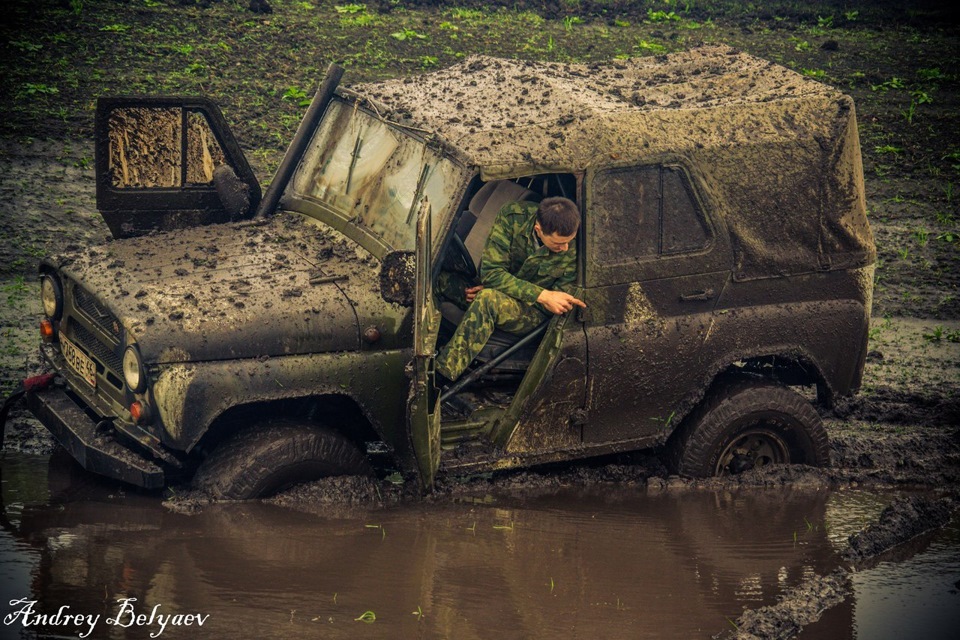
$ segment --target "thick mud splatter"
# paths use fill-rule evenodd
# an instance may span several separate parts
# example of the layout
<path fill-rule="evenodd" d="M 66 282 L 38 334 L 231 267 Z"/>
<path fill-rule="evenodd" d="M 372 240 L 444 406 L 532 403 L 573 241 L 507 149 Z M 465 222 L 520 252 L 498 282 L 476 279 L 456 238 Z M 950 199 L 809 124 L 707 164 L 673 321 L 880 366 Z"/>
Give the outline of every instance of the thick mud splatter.
<path fill-rule="evenodd" d="M 935 499 L 913 495 L 896 499 L 884 509 L 877 520 L 849 538 L 848 545 L 840 554 L 850 566 L 840 568 L 825 576 L 815 574 L 783 595 L 777 604 L 753 610 L 746 610 L 735 622 L 736 630 L 726 635 L 737 640 L 784 639 L 797 636 L 805 626 L 818 621 L 825 611 L 840 604 L 851 594 L 850 577 L 853 572 L 863 568 L 878 557 L 891 555 L 904 545 L 915 539 L 945 526 L 959 505 L 951 498 Z"/>

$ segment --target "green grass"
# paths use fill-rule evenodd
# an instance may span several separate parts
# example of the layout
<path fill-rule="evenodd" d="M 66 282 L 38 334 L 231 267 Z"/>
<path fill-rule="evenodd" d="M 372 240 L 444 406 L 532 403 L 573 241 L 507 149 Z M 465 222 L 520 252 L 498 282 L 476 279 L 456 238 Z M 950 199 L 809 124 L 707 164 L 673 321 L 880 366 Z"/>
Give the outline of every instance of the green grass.
<path fill-rule="evenodd" d="M 375 612 L 368 610 L 361 614 L 361 615 L 354 619 L 356 621 L 365 622 L 363 623 L 371 624 L 375 622 L 377 618 Z"/>

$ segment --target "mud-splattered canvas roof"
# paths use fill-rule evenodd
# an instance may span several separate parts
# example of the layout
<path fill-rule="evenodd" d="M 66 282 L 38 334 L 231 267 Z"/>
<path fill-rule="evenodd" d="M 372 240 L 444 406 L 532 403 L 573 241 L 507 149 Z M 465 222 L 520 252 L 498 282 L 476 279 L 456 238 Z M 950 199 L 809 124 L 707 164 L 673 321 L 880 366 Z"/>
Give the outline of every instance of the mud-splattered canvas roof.
<path fill-rule="evenodd" d="M 357 85 L 344 92 L 363 96 L 382 117 L 435 134 L 460 152 L 469 163 L 480 167 L 485 178 L 506 177 L 546 170 L 573 171 L 596 165 L 601 156 L 628 156 L 639 140 L 648 151 L 662 137 L 676 150 L 678 130 L 668 122 L 684 111 L 698 113 L 695 139 L 688 143 L 699 146 L 724 143 L 736 129 L 764 127 L 766 122 L 730 117 L 747 106 L 810 98 L 838 98 L 839 92 L 785 68 L 722 45 L 711 45 L 669 55 L 593 64 L 546 63 L 475 56 L 449 68 L 413 77 Z M 719 129 L 710 123 L 722 119 L 728 125 Z"/>

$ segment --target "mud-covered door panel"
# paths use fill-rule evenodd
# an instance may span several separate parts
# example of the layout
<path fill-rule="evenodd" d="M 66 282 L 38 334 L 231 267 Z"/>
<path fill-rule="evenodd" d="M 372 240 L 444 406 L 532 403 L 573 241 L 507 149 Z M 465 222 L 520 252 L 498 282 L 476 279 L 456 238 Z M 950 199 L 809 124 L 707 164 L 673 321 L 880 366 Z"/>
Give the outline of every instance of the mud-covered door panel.
<path fill-rule="evenodd" d="M 115 238 L 141 235 L 154 230 L 170 230 L 252 217 L 261 196 L 259 185 L 216 105 L 208 100 L 197 98 L 103 98 L 98 100 L 96 122 L 97 206 Z"/>
<path fill-rule="evenodd" d="M 563 316 L 555 316 L 545 335 L 514 401 L 522 404 L 522 409 L 515 413 L 514 406 L 499 424 L 494 434 L 494 442 L 501 445 L 508 454 L 543 453 L 550 451 L 560 451 L 580 445 L 582 440 L 583 414 L 586 399 L 587 361 L 585 333 L 582 324 L 575 319 L 575 311 Z M 572 293 L 582 299 L 582 289 Z"/>
<path fill-rule="evenodd" d="M 695 191 L 690 173 L 678 166 L 662 163 L 646 166 L 617 168 L 588 173 L 586 330 L 589 355 L 588 420 L 583 429 L 584 443 L 652 437 L 672 431 L 682 401 L 700 381 L 700 349 L 709 331 L 716 302 L 729 279 L 731 260 L 728 240 L 723 228 L 711 221 L 707 204 Z"/>
<path fill-rule="evenodd" d="M 436 340 L 440 322 L 440 314 L 436 306 L 432 292 L 431 263 L 431 209 L 428 199 L 424 197 L 419 208 L 417 220 L 417 240 L 415 256 L 416 277 L 414 315 L 414 376 L 411 387 L 408 405 L 408 414 L 411 442 L 416 458 L 422 488 L 427 489 L 432 487 L 440 459 L 440 417 L 439 394 L 434 383 L 434 365 Z"/>

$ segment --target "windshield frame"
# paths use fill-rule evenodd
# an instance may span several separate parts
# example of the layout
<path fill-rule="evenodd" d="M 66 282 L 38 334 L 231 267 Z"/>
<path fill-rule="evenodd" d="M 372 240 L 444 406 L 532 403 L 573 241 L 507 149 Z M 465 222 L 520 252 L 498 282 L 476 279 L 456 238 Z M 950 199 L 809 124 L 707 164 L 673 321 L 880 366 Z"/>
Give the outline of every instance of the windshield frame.
<path fill-rule="evenodd" d="M 438 247 L 436 239 L 442 236 L 463 200 L 472 176 L 476 173 L 459 158 L 441 145 L 434 143 L 419 130 L 408 128 L 383 118 L 376 113 L 341 95 L 336 95 L 331 102 L 310 138 L 307 148 L 302 155 L 280 202 L 281 209 L 306 215 L 327 225 L 355 241 L 379 259 L 394 251 L 413 251 L 416 241 L 415 216 L 410 224 L 412 243 L 409 247 L 395 247 L 369 226 L 362 223 L 359 216 L 353 216 L 331 204 L 297 190 L 297 186 L 310 178 L 304 174 L 316 165 L 319 143 L 318 138 L 324 130 L 324 126 L 333 109 L 347 109 L 358 112 L 388 128 L 393 135 L 422 146 L 425 153 L 430 153 L 453 170 L 452 177 L 456 185 L 450 188 L 446 204 L 442 208 L 431 202 L 434 249 Z M 423 198 L 423 184 L 411 184 L 411 191 L 417 191 L 417 198 Z M 337 136 L 345 141 L 349 134 L 342 132 Z M 421 163 L 418 169 L 418 176 L 425 165 Z M 414 208 L 420 206 L 417 199 Z"/>

